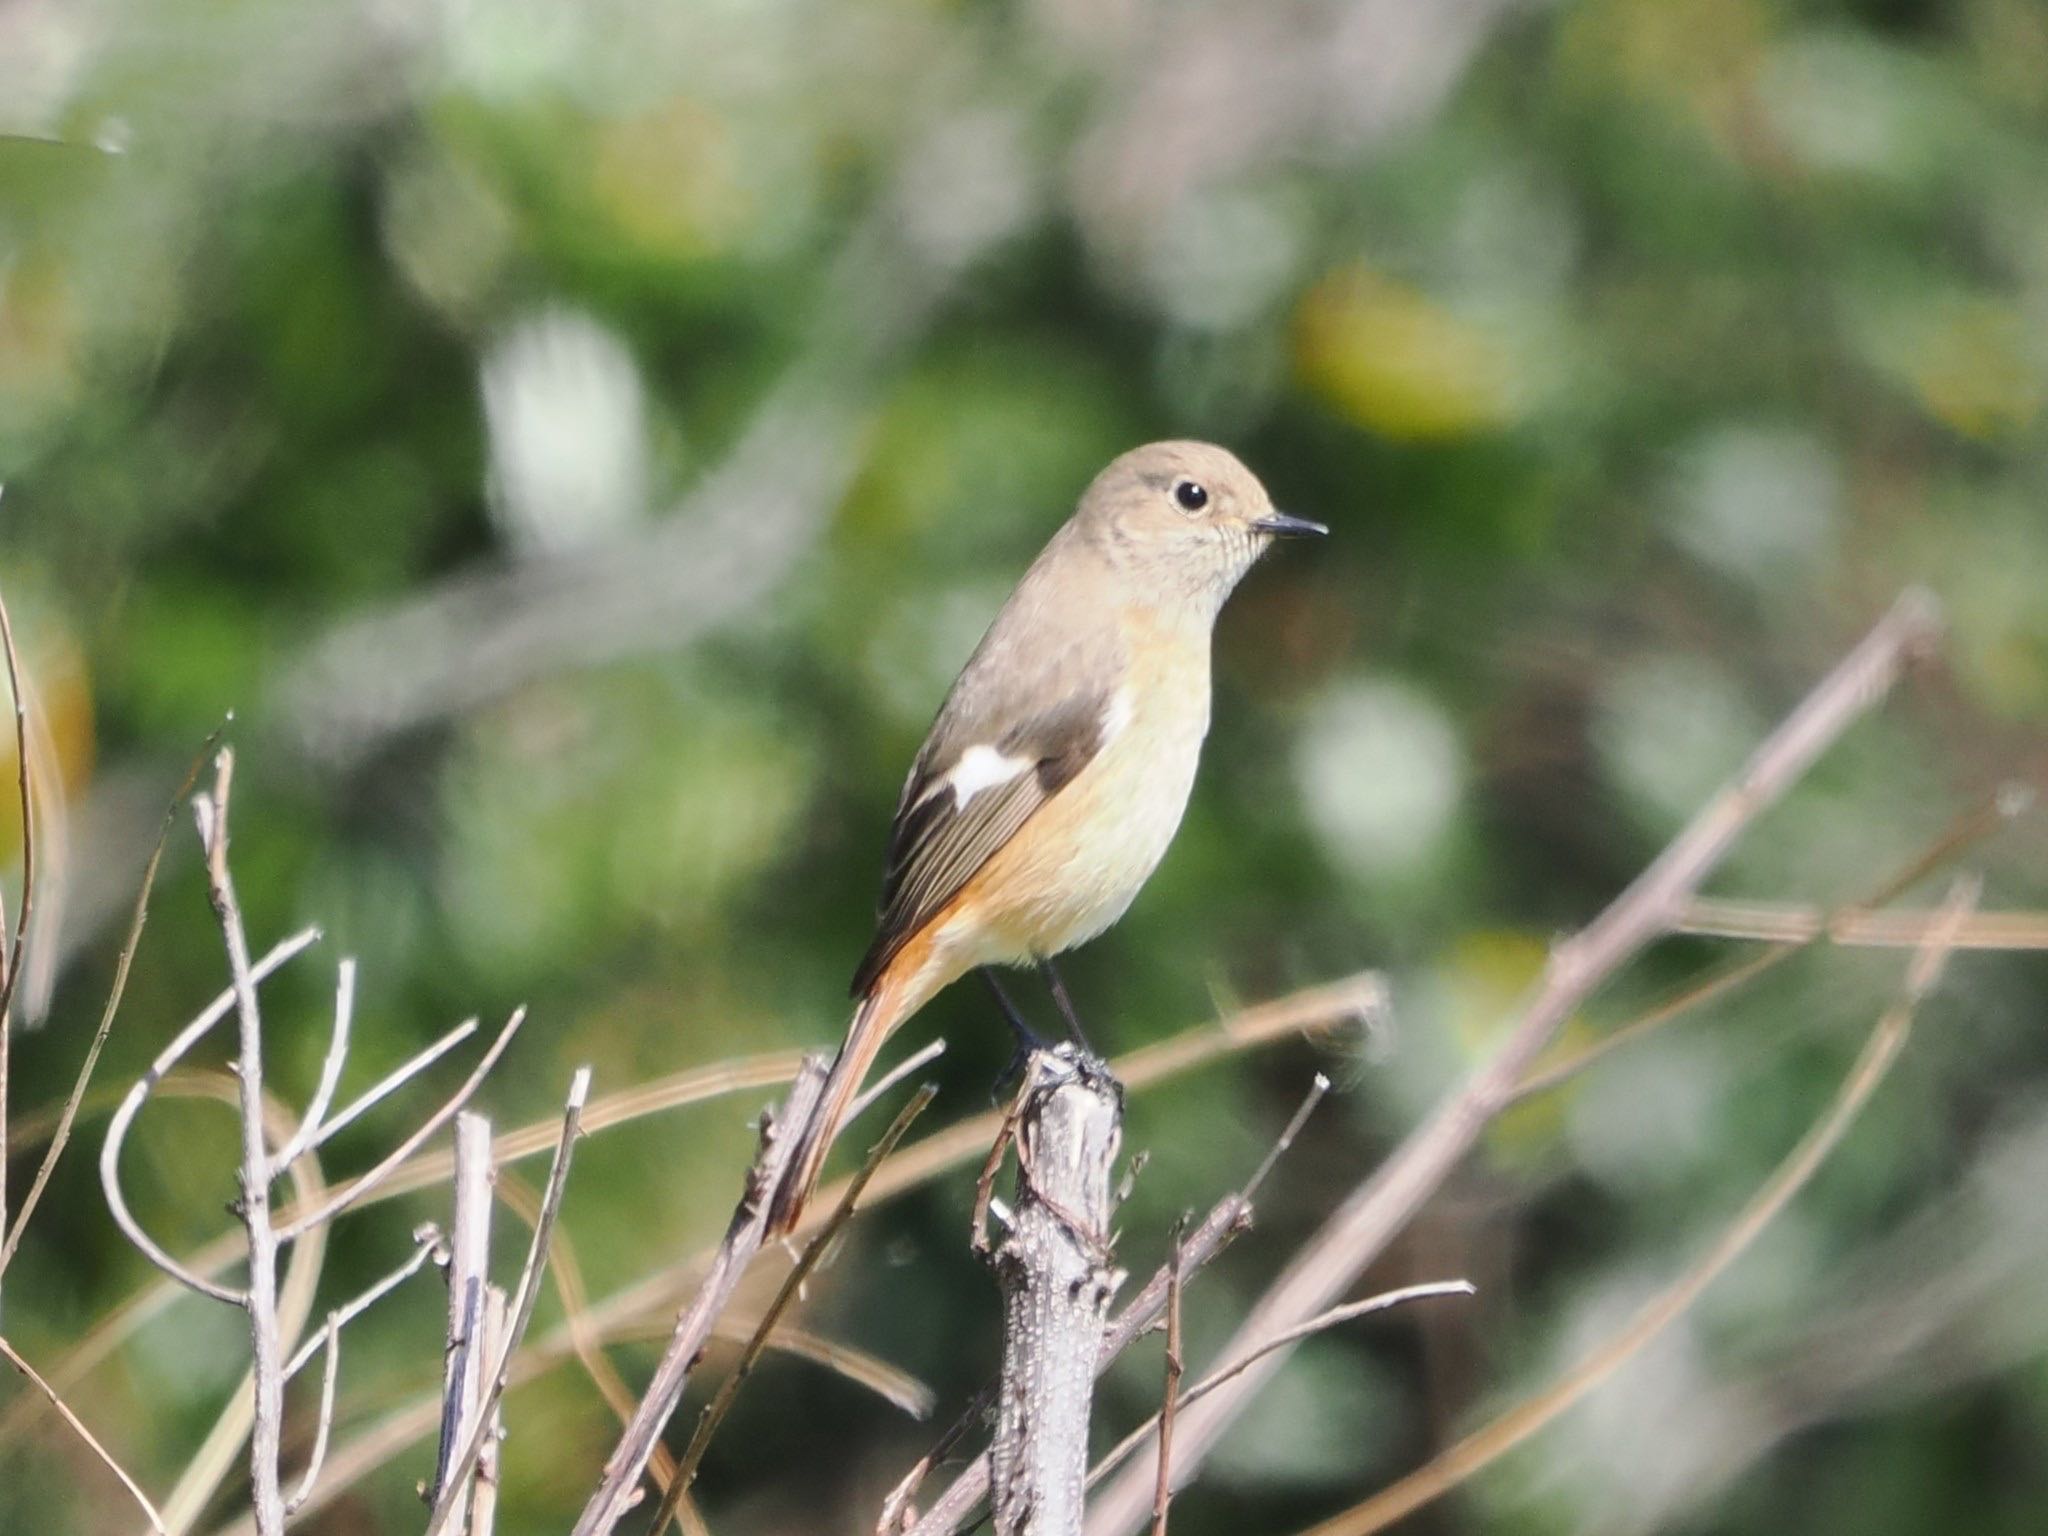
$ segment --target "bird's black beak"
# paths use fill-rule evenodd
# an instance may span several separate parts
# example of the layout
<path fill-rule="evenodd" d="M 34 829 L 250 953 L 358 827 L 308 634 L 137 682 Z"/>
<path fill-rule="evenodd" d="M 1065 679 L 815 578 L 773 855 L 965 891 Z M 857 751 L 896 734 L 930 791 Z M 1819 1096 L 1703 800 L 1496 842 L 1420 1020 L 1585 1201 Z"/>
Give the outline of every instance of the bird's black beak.
<path fill-rule="evenodd" d="M 1275 511 L 1253 522 L 1254 528 L 1278 538 L 1290 538 L 1328 535 L 1327 525 Z"/>

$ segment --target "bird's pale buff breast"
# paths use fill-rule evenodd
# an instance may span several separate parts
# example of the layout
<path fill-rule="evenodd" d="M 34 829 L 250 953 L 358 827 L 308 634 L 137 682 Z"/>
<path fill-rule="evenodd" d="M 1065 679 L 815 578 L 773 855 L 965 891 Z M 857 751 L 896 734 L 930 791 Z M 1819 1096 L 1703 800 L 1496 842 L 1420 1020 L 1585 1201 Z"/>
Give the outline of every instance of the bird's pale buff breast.
<path fill-rule="evenodd" d="M 983 963 L 1019 963 L 1062 952 L 1096 936 L 1122 916 L 1159 863 L 1181 824 L 1210 718 L 1208 633 L 1165 633 L 1146 625 L 1131 629 L 1131 668 L 1112 708 L 1109 738 L 1081 774 L 1028 822 L 1025 831 L 1000 850 L 977 877 L 976 922 L 955 930 L 960 940 L 973 943 L 978 953 L 957 955 L 962 968 Z M 950 948 L 942 931 L 938 948 Z"/>

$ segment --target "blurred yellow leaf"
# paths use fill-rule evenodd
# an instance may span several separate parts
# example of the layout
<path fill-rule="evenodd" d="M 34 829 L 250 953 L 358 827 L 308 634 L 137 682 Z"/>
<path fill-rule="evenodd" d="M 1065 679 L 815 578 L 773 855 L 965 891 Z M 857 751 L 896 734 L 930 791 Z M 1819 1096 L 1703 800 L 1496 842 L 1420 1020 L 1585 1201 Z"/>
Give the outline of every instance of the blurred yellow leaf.
<path fill-rule="evenodd" d="M 1975 439 L 1986 440 L 2031 426 L 2043 404 L 2044 380 L 2027 353 L 2027 339 L 2020 315 L 2010 306 L 1986 300 L 1970 300 L 1946 309 L 1919 336 L 1908 361 L 1911 381 L 1928 411 L 1953 430 Z"/>
<path fill-rule="evenodd" d="M 1444 309 L 1426 295 L 1359 265 L 1328 275 L 1306 295 L 1295 317 L 1293 358 L 1302 384 L 1359 425 L 1388 438 L 1437 441 L 1487 432 L 1508 424 L 1516 415 L 1512 360 L 1498 341 Z"/>
<path fill-rule="evenodd" d="M 1494 929 L 1471 932 L 1452 946 L 1439 967 L 1446 1018 L 1462 1058 L 1476 1062 L 1492 1052 L 1540 976 L 1548 956 L 1548 946 L 1528 933 Z M 1511 1108 L 1495 1120 L 1488 1133 L 1490 1149 L 1511 1163 L 1538 1155 L 1554 1145 L 1562 1129 L 1564 1095 L 1544 1093 Z M 1576 1018 L 1567 1022 L 1565 1037 L 1577 1037 L 1583 1027 Z"/>
<path fill-rule="evenodd" d="M 739 176 L 731 124 L 704 103 L 678 97 L 653 113 L 615 120 L 605 125 L 597 141 L 592 186 L 594 196 L 619 229 L 649 246 L 687 257 L 714 254 L 730 249 L 752 223 L 758 209 Z"/>

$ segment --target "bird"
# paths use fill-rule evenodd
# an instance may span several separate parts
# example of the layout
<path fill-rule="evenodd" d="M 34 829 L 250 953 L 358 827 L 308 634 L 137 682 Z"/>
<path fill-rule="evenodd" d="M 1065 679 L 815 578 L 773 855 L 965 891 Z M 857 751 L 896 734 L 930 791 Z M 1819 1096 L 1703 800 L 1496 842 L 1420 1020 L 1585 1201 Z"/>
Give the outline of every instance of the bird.
<path fill-rule="evenodd" d="M 1023 1028 L 989 966 L 1040 966 L 1077 1040 L 1081 1028 L 1052 958 L 1099 935 L 1123 915 L 1165 855 L 1184 815 L 1210 719 L 1211 639 L 1218 612 L 1241 579 L 1277 539 L 1327 534 L 1325 525 L 1278 511 L 1260 480 L 1231 452 L 1208 442 L 1155 441 L 1122 454 L 1101 471 L 1007 599 L 950 689 L 905 779 L 890 831 L 875 936 L 853 975 L 854 1013 L 814 1114 L 801 1129 L 770 1203 L 770 1231 L 789 1232 L 814 1191 L 832 1142 L 885 1040 L 941 990 L 973 969 L 981 971 L 1012 1023 Z"/>

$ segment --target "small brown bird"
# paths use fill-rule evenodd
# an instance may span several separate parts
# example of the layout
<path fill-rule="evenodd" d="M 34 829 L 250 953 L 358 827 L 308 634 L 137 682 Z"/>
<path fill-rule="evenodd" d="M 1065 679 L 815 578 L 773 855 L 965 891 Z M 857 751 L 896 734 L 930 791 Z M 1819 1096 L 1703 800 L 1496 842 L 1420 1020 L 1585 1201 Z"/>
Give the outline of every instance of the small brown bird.
<path fill-rule="evenodd" d="M 1203 442 L 1163 441 L 1127 452 L 1104 469 L 1009 597 L 948 694 L 907 777 L 890 834 L 877 935 L 853 978 L 854 1016 L 825 1088 L 824 1105 L 775 1199 L 773 1227 L 788 1230 L 809 1198 L 847 1109 L 886 1038 L 945 986 L 973 968 L 1040 964 L 1071 1026 L 1074 1016 L 1050 958 L 1101 933 L 1124 913 L 1162 858 L 1183 816 L 1209 720 L 1211 631 L 1224 600 L 1275 538 L 1326 533 L 1324 526 L 1277 512 L 1261 482 L 1229 451 Z"/>

